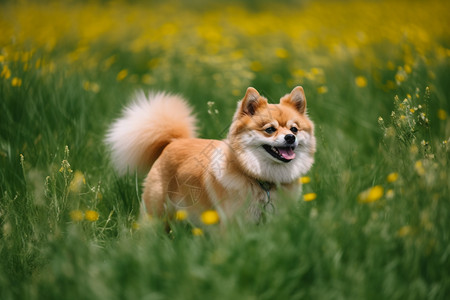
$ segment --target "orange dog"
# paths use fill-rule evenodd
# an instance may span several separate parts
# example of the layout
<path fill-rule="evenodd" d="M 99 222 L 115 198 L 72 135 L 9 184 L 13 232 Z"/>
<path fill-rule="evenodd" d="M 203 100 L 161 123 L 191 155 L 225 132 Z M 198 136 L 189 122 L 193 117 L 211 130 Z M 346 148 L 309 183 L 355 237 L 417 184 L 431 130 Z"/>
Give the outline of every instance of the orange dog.
<path fill-rule="evenodd" d="M 297 179 L 311 168 L 314 160 L 315 146 L 314 127 L 306 112 L 306 100 L 302 86 L 294 88 L 291 93 L 282 97 L 279 104 L 271 104 L 254 89 L 250 87 L 243 98 L 238 104 L 227 138 L 221 141 L 196 138 L 196 121 L 188 104 L 180 97 L 163 93 L 153 94 L 147 97 L 142 93 L 138 94 L 134 102 L 124 110 L 124 115 L 113 123 L 105 140 L 111 146 L 113 162 L 121 174 L 129 170 L 149 171 L 144 183 L 143 200 L 143 210 L 149 214 L 159 216 L 166 214 L 171 215 L 178 209 L 185 209 L 194 217 L 207 209 L 214 209 L 218 211 L 222 219 L 231 215 L 246 204 L 245 208 L 251 218 L 258 220 L 265 209 L 272 208 L 277 199 L 277 193 L 279 188 L 295 193 L 300 193 L 300 187 Z"/>

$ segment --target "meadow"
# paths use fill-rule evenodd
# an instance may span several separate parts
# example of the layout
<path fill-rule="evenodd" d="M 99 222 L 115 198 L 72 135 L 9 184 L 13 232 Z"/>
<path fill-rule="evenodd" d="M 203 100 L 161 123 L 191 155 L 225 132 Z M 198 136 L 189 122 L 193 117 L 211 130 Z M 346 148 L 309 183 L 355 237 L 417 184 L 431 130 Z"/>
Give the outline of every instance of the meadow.
<path fill-rule="evenodd" d="M 446 299 L 450 293 L 450 2 L 437 0 L 325 1 L 193 1 L 189 3 L 181 1 L 1 1 L 0 7 L 0 299 Z M 201 137 L 224 139 L 238 100 L 242 98 L 247 87 L 252 86 L 274 103 L 298 84 L 304 87 L 318 142 L 315 165 L 301 180 L 304 194 L 298 199 L 283 199 L 263 224 L 252 224 L 239 214 L 224 227 L 212 216 L 197 227 L 187 223 L 182 210 L 171 224 L 172 231 L 166 234 L 162 219 L 143 224 L 139 219 L 142 175 L 130 174 L 121 177 L 115 171 L 103 140 L 107 129 L 136 90 L 154 91 L 163 90 L 183 95 L 197 109 Z"/>

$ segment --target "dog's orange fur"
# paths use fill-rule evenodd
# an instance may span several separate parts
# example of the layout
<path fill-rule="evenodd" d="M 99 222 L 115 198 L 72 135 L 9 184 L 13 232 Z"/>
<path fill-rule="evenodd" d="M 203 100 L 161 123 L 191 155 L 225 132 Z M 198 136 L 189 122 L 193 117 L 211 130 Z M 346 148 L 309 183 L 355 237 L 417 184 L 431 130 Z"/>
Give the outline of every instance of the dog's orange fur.
<path fill-rule="evenodd" d="M 160 216 L 180 208 L 187 209 L 192 217 L 207 209 L 217 209 L 223 218 L 231 215 L 248 201 L 247 212 L 252 217 L 258 220 L 262 208 L 270 201 L 276 203 L 278 189 L 282 188 L 293 193 L 299 192 L 299 184 L 297 178 L 307 172 L 312 165 L 315 148 L 313 125 L 306 113 L 306 101 L 302 87 L 297 87 L 289 94 L 280 99 L 280 104 L 271 104 L 254 89 L 250 87 L 243 99 L 239 103 L 227 139 L 222 141 L 195 138 L 192 134 L 195 130 L 191 112 L 186 103 L 178 97 L 161 94 L 142 100 L 128 110 L 126 115 L 115 123 L 109 133 L 107 139 L 113 150 L 113 158 L 122 160 L 122 171 L 124 165 L 142 169 L 142 165 L 151 168 L 144 182 L 143 203 L 145 213 Z M 263 149 L 262 144 L 276 147 L 280 155 L 288 158 L 286 162 L 281 161 Z M 295 136 L 294 150 L 284 150 L 287 135 Z M 125 122 L 141 118 L 145 119 L 134 124 Z M 137 112 L 141 108 L 148 111 L 140 116 Z M 265 131 L 270 127 L 274 127 L 275 132 Z M 130 126 L 125 131 L 121 126 Z M 268 188 L 262 188 L 264 182 Z M 133 157 L 127 158 L 129 152 Z"/>

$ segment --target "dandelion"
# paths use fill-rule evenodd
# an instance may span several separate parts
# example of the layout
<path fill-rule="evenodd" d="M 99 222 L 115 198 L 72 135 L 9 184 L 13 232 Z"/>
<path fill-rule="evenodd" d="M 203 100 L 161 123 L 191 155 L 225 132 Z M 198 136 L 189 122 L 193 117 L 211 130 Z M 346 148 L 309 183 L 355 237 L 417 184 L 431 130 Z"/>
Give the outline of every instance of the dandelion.
<path fill-rule="evenodd" d="M 398 180 L 399 174 L 397 172 L 394 172 L 390 173 L 387 177 L 387 181 L 388 183 L 392 183 Z"/>
<path fill-rule="evenodd" d="M 121 81 L 125 79 L 126 78 L 128 74 L 128 70 L 126 69 L 122 69 L 124 70 L 121 70 L 118 74 L 116 78 L 117 81 Z"/>
<path fill-rule="evenodd" d="M 358 201 L 361 203 L 369 203 L 374 202 L 378 200 L 382 197 L 384 193 L 384 189 L 382 186 L 378 185 L 375 186 L 370 188 L 362 192 L 358 195 Z"/>
<path fill-rule="evenodd" d="M 180 221 L 186 220 L 188 215 L 188 212 L 185 210 L 177 210 L 175 214 L 175 220 Z"/>
<path fill-rule="evenodd" d="M 84 81 L 83 84 L 83 89 L 86 91 L 92 91 L 90 92 L 98 93 L 100 89 L 100 85 L 94 82 Z"/>
<path fill-rule="evenodd" d="M 208 211 L 204 211 L 201 215 L 201 220 L 204 224 L 208 225 L 212 225 L 218 223 L 220 219 L 219 214 L 214 210 L 206 210 Z"/>
<path fill-rule="evenodd" d="M 355 83 L 358 87 L 362 88 L 367 86 L 367 79 L 363 76 L 359 76 L 355 78 Z"/>
<path fill-rule="evenodd" d="M 257 61 L 253 61 L 253 63 L 252 61 L 250 67 L 252 71 L 257 72 L 261 71 L 263 68 L 263 64 L 262 66 L 261 62 Z"/>
<path fill-rule="evenodd" d="M 390 80 L 387 80 L 385 86 L 385 87 L 387 90 L 391 90 L 395 88 L 395 84 L 394 81 Z"/>
<path fill-rule="evenodd" d="M 421 160 L 420 160 L 416 161 L 416 162 L 414 166 L 414 168 L 418 175 L 422 176 L 425 175 L 426 171 L 425 173 L 425 167 L 424 169 L 423 164 Z"/>
<path fill-rule="evenodd" d="M 385 195 L 387 199 L 392 199 L 395 195 L 395 193 L 393 189 L 390 189 L 386 191 L 386 195 Z"/>
<path fill-rule="evenodd" d="M 297 77 L 300 77 L 301 78 L 306 76 L 306 74 L 305 70 L 299 69 L 297 69 L 293 71 L 293 75 Z"/>
<path fill-rule="evenodd" d="M 304 184 L 310 183 L 311 182 L 311 178 L 308 176 L 304 176 L 299 178 L 299 183 Z"/>
<path fill-rule="evenodd" d="M 1 74 L 0 72 L 0 77 L 2 77 L 6 79 L 9 79 L 11 76 L 11 72 L 7 65 L 4 65 Z"/>
<path fill-rule="evenodd" d="M 235 96 L 240 96 L 241 92 L 239 89 L 233 89 L 232 91 L 232 95 Z"/>
<path fill-rule="evenodd" d="M 318 95 L 319 94 L 324 94 L 328 92 L 328 88 L 325 86 L 321 86 L 317 88 Z"/>
<path fill-rule="evenodd" d="M 398 69 L 400 70 L 396 73 L 395 78 L 395 80 L 397 84 L 398 85 L 399 85 L 406 80 L 406 73 L 402 70 L 404 69 Z"/>
<path fill-rule="evenodd" d="M 74 175 L 72 180 L 70 183 L 69 187 L 69 191 L 75 193 L 79 193 L 84 185 L 86 184 L 86 181 L 84 176 L 82 172 L 77 170 L 74 173 Z"/>
<path fill-rule="evenodd" d="M 131 226 L 133 230 L 138 230 L 140 228 L 140 224 L 138 222 L 134 221 Z"/>
<path fill-rule="evenodd" d="M 310 69 L 311 74 L 315 76 L 318 75 L 323 75 L 324 71 L 323 73 L 323 69 L 315 67 L 314 67 Z"/>
<path fill-rule="evenodd" d="M 317 194 L 315 193 L 308 193 L 303 195 L 303 200 L 307 202 L 315 200 L 317 198 Z"/>
<path fill-rule="evenodd" d="M 406 226 L 401 227 L 397 232 L 397 236 L 400 237 L 404 237 L 411 234 L 412 233 L 412 229 L 411 226 L 406 225 Z"/>
<path fill-rule="evenodd" d="M 86 210 L 85 213 L 85 219 L 91 222 L 97 221 L 99 218 L 99 213 L 97 211 L 91 210 Z"/>
<path fill-rule="evenodd" d="M 386 65 L 386 67 L 390 70 L 395 70 L 395 65 L 392 61 L 388 61 Z"/>
<path fill-rule="evenodd" d="M 196 228 L 198 227 L 192 229 L 192 234 L 195 236 L 202 236 L 204 234 L 202 229 L 200 228 Z"/>
<path fill-rule="evenodd" d="M 282 59 L 284 59 L 288 57 L 289 56 L 289 52 L 285 49 L 281 48 L 277 48 L 275 52 L 276 56 Z"/>
<path fill-rule="evenodd" d="M 447 113 L 446 111 L 442 109 L 438 109 L 437 115 L 440 120 L 446 120 L 447 118 Z"/>
<path fill-rule="evenodd" d="M 405 65 L 404 67 L 404 71 L 408 74 L 412 73 L 412 69 L 410 65 Z"/>
<path fill-rule="evenodd" d="M 155 83 L 155 79 L 150 75 L 148 74 L 144 74 L 146 75 L 143 75 L 141 79 L 143 81 L 141 82 L 147 85 L 150 85 Z"/>
<path fill-rule="evenodd" d="M 80 210 L 72 210 L 70 213 L 70 217 L 72 221 L 77 222 L 78 222 L 82 221 L 84 217 L 84 213 Z"/>
<path fill-rule="evenodd" d="M 22 79 L 17 77 L 13 77 L 15 78 L 12 78 L 11 83 L 12 86 L 15 87 L 20 87 L 22 84 Z"/>

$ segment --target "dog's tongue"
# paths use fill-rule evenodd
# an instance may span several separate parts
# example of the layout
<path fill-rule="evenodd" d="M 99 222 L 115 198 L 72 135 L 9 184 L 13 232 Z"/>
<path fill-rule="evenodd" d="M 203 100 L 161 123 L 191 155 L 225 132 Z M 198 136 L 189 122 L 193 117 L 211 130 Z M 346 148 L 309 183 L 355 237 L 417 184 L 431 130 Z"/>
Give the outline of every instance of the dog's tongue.
<path fill-rule="evenodd" d="M 295 153 L 291 148 L 287 147 L 285 148 L 278 148 L 278 150 L 281 156 L 286 159 L 289 160 L 291 160 L 295 158 Z"/>

